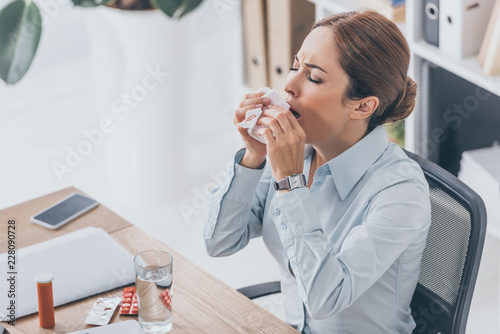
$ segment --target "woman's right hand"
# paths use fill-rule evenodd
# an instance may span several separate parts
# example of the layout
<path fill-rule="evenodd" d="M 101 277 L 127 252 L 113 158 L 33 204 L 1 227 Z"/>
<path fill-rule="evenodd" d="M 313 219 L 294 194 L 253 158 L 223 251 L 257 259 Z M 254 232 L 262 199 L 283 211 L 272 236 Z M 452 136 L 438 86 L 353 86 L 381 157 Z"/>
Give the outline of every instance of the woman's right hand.
<path fill-rule="evenodd" d="M 246 128 L 241 127 L 240 123 L 244 121 L 249 121 L 245 117 L 247 111 L 269 105 L 270 101 L 268 98 L 261 98 L 266 93 L 248 93 L 240 103 L 240 107 L 236 109 L 233 121 L 242 137 L 246 147 L 246 151 L 244 156 L 240 163 L 243 167 L 258 169 L 266 158 L 267 150 L 267 146 L 249 135 Z"/>

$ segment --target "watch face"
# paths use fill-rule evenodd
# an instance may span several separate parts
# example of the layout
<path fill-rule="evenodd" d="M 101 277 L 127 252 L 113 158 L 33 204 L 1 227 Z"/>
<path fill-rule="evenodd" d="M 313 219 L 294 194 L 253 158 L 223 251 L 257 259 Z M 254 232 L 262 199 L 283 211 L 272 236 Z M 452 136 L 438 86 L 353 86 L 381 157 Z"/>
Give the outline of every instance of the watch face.
<path fill-rule="evenodd" d="M 306 186 L 306 182 L 305 177 L 303 174 L 298 174 L 300 175 L 294 175 L 290 177 L 289 177 L 291 188 L 292 189 L 293 189 Z"/>
<path fill-rule="evenodd" d="M 295 175 L 289 176 L 279 181 L 275 182 L 274 186 L 276 190 L 288 190 L 306 186 L 306 180 L 304 175 L 302 174 L 298 174 L 300 175 Z"/>
<path fill-rule="evenodd" d="M 301 183 L 299 178 L 293 177 L 294 178 L 290 178 L 291 188 L 295 188 L 301 186 Z"/>

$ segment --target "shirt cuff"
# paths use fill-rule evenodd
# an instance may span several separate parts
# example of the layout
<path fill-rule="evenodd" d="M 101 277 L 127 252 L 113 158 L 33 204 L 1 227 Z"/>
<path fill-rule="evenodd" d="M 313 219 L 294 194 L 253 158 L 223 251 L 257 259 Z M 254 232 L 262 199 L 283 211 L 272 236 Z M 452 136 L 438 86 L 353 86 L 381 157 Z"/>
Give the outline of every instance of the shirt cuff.
<path fill-rule="evenodd" d="M 251 203 L 255 191 L 264 171 L 264 167 L 266 164 L 266 159 L 259 169 L 253 169 L 241 166 L 239 163 L 242 159 L 246 149 L 241 149 L 236 153 L 234 161 L 234 175 L 232 179 L 231 185 L 225 195 L 225 198 L 237 203 Z"/>
<path fill-rule="evenodd" d="M 317 240 L 316 236 L 323 236 L 322 226 L 313 200 L 309 188 L 303 187 L 287 192 L 276 197 L 272 200 L 270 208 L 270 213 L 279 235 L 289 261 L 289 267 L 297 283 L 299 294 L 305 305 L 308 305 L 308 298 L 306 289 L 304 279 L 312 274 L 307 270 L 309 261 L 304 265 L 304 259 L 307 258 L 307 254 L 301 253 L 302 261 L 298 256 L 297 252 L 305 247 L 310 247 L 303 241 L 307 239 Z M 311 249 L 313 253 L 309 254 L 314 257 L 319 255 L 315 253 L 318 249 Z"/>
<path fill-rule="evenodd" d="M 227 172 L 227 176 L 222 184 L 214 189 L 210 197 L 209 212 L 205 222 L 204 233 L 205 239 L 211 239 L 213 235 L 221 208 L 223 199 L 228 199 L 231 201 L 239 203 L 251 204 L 253 197 L 259 181 L 263 173 L 264 169 L 252 169 L 246 168 L 240 165 L 239 164 L 244 154 L 246 149 L 244 148 L 238 151 L 235 155 L 233 163 L 228 166 Z M 265 160 L 263 164 L 261 167 L 265 166 Z"/>
<path fill-rule="evenodd" d="M 308 234 L 322 229 L 318 215 L 316 211 L 315 205 L 312 199 L 309 188 L 301 187 L 280 195 L 273 199 L 271 203 L 271 215 L 277 229 L 283 245 L 287 250 L 293 246 L 293 240 L 299 237 L 303 234 Z"/>
<path fill-rule="evenodd" d="M 246 151 L 246 148 L 242 148 L 235 154 L 234 163 L 239 165 Z M 266 164 L 267 159 L 266 158 L 258 169 L 259 170 L 265 169 L 264 168 Z M 245 167 L 241 166 L 244 168 L 247 168 Z M 247 169 L 249 169 L 248 167 Z"/>

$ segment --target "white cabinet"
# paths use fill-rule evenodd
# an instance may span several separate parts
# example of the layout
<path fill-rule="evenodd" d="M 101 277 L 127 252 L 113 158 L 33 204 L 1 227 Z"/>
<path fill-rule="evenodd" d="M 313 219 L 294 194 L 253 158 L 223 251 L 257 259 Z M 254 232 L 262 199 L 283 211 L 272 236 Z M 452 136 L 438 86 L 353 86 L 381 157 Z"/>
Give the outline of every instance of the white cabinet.
<path fill-rule="evenodd" d="M 483 74 L 482 69 L 477 59 L 477 53 L 467 57 L 459 59 L 448 55 L 438 48 L 425 42 L 423 34 L 423 20 L 424 0 L 406 0 L 406 35 L 411 51 L 412 60 L 409 73 L 411 77 L 415 79 L 417 83 L 422 84 L 420 68 L 424 59 L 496 95 L 500 96 L 500 76 L 487 76 Z M 414 112 L 414 117 L 407 122 L 406 127 L 406 148 L 411 151 L 418 151 L 418 140 L 422 138 L 421 133 L 425 129 L 419 129 L 419 119 L 422 115 L 422 107 L 421 98 L 419 98 Z"/>
<path fill-rule="evenodd" d="M 406 22 L 398 25 L 405 36 L 410 47 L 411 55 L 409 70 L 409 76 L 415 80 L 419 86 L 415 110 L 405 122 L 405 149 L 421 154 L 425 151 L 424 143 L 428 129 L 423 124 L 427 124 L 422 120 L 425 116 L 423 98 L 425 84 L 421 69 L 425 60 L 446 70 L 495 95 L 500 97 L 500 76 L 488 76 L 484 74 L 475 54 L 461 59 L 451 56 L 434 46 L 427 43 L 424 38 L 423 17 L 425 4 L 423 0 L 406 0 Z M 499 233 L 488 232 L 482 262 L 468 323 L 467 333 L 499 333 L 497 321 L 499 313 L 498 301 L 495 297 L 499 292 L 498 276 L 499 264 Z M 316 4 L 316 20 L 320 19 L 331 14 L 358 9 L 362 7 L 358 2 L 345 0 L 308 0 Z M 474 136 L 474 132 L 468 135 Z"/>
<path fill-rule="evenodd" d="M 484 74 L 477 58 L 477 53 L 464 58 L 456 58 L 448 55 L 436 47 L 425 42 L 423 31 L 424 0 L 406 0 L 406 35 L 411 51 L 412 62 L 410 69 L 410 76 L 415 79 L 420 86 L 424 84 L 421 71 L 423 61 L 428 61 L 446 70 L 495 95 L 500 96 L 500 76 L 488 76 Z M 469 317 L 467 333 L 485 332 L 498 333 L 498 321 L 499 307 L 498 298 L 494 298 L 498 293 L 498 274 L 499 234 L 490 228 L 486 239 L 481 266 Z M 426 130 L 420 121 L 425 114 L 423 108 L 422 97 L 420 93 L 412 118 L 406 123 L 405 132 L 407 149 L 418 153 L 426 150 L 420 147 Z M 471 132 L 470 137 L 475 135 Z"/>

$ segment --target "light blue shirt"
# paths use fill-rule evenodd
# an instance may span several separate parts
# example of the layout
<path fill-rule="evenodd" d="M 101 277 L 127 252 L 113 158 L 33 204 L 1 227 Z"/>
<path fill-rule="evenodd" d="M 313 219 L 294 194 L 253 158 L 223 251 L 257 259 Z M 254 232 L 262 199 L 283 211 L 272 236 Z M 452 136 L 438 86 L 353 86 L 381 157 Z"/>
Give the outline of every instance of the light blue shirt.
<path fill-rule="evenodd" d="M 245 151 L 239 151 L 225 181 L 212 192 L 209 213 L 205 223 L 204 234 L 207 250 L 210 256 L 224 256 L 232 254 L 245 247 L 251 238 L 261 237 L 280 268 L 287 323 L 305 333 L 341 333 L 364 334 L 411 333 L 415 325 L 409 305 L 419 276 L 421 258 L 431 220 L 428 184 L 418 164 L 407 157 L 400 147 L 388 141 L 384 128 L 380 125 L 349 149 L 316 170 L 311 188 L 300 188 L 281 194 L 274 189 L 274 180 L 269 166 L 259 169 L 250 169 L 238 165 Z M 306 145 L 304 160 L 304 174 L 308 177 L 313 151 L 312 146 Z"/>

